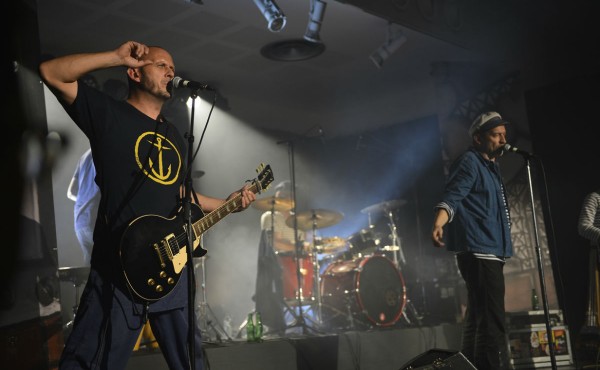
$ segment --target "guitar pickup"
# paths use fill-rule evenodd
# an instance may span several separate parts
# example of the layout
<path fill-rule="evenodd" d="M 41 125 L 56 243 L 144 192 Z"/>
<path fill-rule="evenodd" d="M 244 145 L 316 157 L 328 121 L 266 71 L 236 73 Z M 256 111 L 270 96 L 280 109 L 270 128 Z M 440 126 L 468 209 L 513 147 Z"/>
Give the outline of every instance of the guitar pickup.
<path fill-rule="evenodd" d="M 177 253 L 179 252 L 179 248 L 177 240 L 174 234 L 169 234 L 169 235 L 165 237 L 162 241 L 163 246 L 166 252 L 169 259 L 170 260 L 172 260 L 174 255 L 173 250 L 174 248 L 172 248 L 171 243 L 173 242 L 175 247 L 176 247 Z"/>

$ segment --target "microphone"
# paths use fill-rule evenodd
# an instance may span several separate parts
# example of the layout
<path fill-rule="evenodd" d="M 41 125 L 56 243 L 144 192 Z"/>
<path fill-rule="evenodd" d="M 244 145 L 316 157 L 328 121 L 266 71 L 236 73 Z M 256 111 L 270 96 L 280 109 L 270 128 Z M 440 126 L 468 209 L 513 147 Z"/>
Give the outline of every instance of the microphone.
<path fill-rule="evenodd" d="M 508 152 L 511 152 L 519 154 L 527 158 L 531 157 L 535 157 L 534 154 L 530 153 L 526 151 L 510 145 L 509 143 L 505 144 L 503 149 Z"/>
<path fill-rule="evenodd" d="M 175 76 L 172 80 L 172 85 L 176 88 L 185 87 L 189 88 L 194 91 L 204 90 L 209 91 L 214 91 L 216 90 L 207 84 L 199 82 L 187 80 L 185 80 L 181 77 Z"/>

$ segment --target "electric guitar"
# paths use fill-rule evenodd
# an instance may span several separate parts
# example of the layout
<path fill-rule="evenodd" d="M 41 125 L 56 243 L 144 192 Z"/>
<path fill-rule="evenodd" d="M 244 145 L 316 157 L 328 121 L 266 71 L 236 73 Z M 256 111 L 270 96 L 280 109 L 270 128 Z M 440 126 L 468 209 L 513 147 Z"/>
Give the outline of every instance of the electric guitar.
<path fill-rule="evenodd" d="M 188 260 L 187 246 L 188 242 L 187 224 L 181 209 L 173 218 L 167 218 L 156 215 L 146 215 L 136 218 L 127 226 L 120 240 L 119 253 L 120 260 L 127 284 L 133 293 L 145 301 L 156 301 L 168 295 L 175 287 L 179 281 L 180 275 Z M 240 193 L 206 215 L 197 204 L 191 204 L 191 215 L 193 235 L 193 248 L 195 256 L 203 256 L 208 252 L 200 246 L 200 238 L 204 232 L 242 205 Z M 259 174 L 251 183 L 248 189 L 256 194 L 267 188 L 273 180 L 273 174 L 270 165 L 261 165 L 257 170 Z"/>

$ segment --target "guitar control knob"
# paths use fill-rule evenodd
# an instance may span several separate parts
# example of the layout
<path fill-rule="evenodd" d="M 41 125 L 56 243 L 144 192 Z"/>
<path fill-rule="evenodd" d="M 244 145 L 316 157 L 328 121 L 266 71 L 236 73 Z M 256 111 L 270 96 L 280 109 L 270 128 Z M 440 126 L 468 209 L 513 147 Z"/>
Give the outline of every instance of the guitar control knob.
<path fill-rule="evenodd" d="M 150 286 L 154 286 L 156 283 L 154 279 L 150 278 L 149 280 L 148 278 L 147 284 Z"/>
<path fill-rule="evenodd" d="M 173 278 L 169 277 L 167 280 L 168 284 L 173 285 L 175 282 Z"/>
<path fill-rule="evenodd" d="M 160 277 L 162 278 L 166 278 L 167 275 L 165 271 L 161 271 L 160 273 Z"/>
<path fill-rule="evenodd" d="M 163 289 L 162 285 L 157 285 L 155 288 L 156 292 L 162 292 L 163 290 Z"/>

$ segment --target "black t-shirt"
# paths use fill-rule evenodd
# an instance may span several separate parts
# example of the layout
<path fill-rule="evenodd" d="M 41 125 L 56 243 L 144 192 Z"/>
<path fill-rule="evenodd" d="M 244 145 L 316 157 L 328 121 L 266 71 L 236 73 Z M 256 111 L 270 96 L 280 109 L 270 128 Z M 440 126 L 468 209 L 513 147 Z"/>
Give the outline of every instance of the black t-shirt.
<path fill-rule="evenodd" d="M 184 176 L 186 147 L 181 135 L 171 122 L 152 119 L 124 101 L 118 101 L 83 83 L 79 83 L 77 96 L 73 104 L 67 107 L 67 112 L 89 139 L 96 171 L 96 182 L 101 192 L 101 201 L 94 234 L 94 246 L 91 265 L 103 275 L 107 273 L 115 277 L 122 275 L 118 268 L 118 251 L 121 234 L 132 220 L 144 215 L 156 215 L 170 218 L 179 207 L 179 187 Z M 176 289 L 185 284 L 182 278 Z"/>

